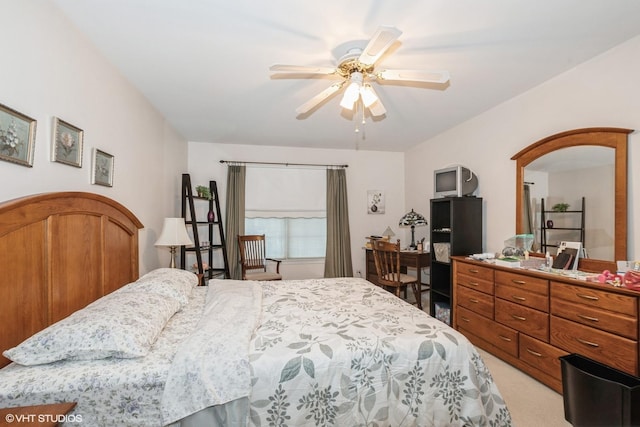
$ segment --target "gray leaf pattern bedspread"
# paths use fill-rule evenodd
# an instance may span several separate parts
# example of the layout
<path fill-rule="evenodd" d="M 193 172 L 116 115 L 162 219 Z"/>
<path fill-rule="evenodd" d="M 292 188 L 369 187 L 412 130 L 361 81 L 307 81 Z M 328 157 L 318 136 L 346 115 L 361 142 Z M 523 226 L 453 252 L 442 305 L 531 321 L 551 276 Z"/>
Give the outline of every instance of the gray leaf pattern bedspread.
<path fill-rule="evenodd" d="M 163 410 L 169 405 L 200 405 L 205 399 L 189 402 L 189 390 L 167 392 L 167 384 L 194 388 L 197 394 L 206 393 L 207 384 L 215 385 L 210 392 L 225 400 L 238 390 L 247 389 L 249 413 L 238 413 L 239 405 L 225 405 L 236 419 L 246 417 L 246 426 L 393 426 L 511 426 L 510 414 L 487 368 L 473 346 L 461 334 L 391 294 L 362 279 L 342 278 L 252 283 L 250 293 L 263 302 L 245 299 L 232 302 L 237 280 L 212 281 L 208 289 L 200 288 L 194 292 L 187 307 L 170 320 L 149 355 L 138 359 L 113 359 L 61 362 L 31 367 L 12 364 L 0 370 L 0 407 L 70 401 L 79 402 L 73 413 L 83 415 L 83 426 L 162 426 Z M 200 364 L 198 369 L 185 369 L 188 374 L 202 371 L 183 381 L 175 375 L 180 360 Z M 247 367 L 248 371 L 235 376 L 232 369 L 224 369 L 224 379 L 207 366 Z M 181 355 L 186 344 L 199 347 L 197 361 Z M 215 304 L 223 304 L 228 310 L 217 309 Z M 228 300 L 217 301 L 216 293 Z M 242 323 L 248 330 L 238 332 Z M 211 330 L 200 330 L 209 323 Z"/>
<path fill-rule="evenodd" d="M 453 329 L 378 287 L 362 279 L 342 278 L 263 283 L 263 310 L 260 324 L 251 341 L 249 351 L 252 374 L 250 423 L 257 426 L 511 426 L 510 414 L 484 362 L 466 338 Z"/>

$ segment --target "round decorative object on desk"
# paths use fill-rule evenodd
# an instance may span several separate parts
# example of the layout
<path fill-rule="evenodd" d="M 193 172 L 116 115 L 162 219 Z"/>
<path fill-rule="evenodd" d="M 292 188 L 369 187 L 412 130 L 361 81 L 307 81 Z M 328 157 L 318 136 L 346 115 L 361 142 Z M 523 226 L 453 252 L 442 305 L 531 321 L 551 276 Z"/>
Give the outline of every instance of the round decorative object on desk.
<path fill-rule="evenodd" d="M 552 220 L 547 220 L 546 223 L 547 228 L 553 228 L 554 224 Z"/>
<path fill-rule="evenodd" d="M 213 222 L 215 218 L 215 216 L 213 210 L 210 210 L 208 213 L 207 218 L 209 222 Z"/>

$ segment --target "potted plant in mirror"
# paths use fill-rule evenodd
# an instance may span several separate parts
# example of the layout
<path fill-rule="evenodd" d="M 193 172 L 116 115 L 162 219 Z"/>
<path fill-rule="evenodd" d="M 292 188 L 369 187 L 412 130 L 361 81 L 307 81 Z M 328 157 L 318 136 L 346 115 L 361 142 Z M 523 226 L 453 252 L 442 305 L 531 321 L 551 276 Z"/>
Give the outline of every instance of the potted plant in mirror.
<path fill-rule="evenodd" d="M 197 186 L 196 187 L 196 192 L 199 198 L 200 197 L 205 198 L 210 200 L 211 198 L 211 193 L 209 187 L 200 185 L 199 185 Z"/>
<path fill-rule="evenodd" d="M 552 210 L 556 212 L 566 212 L 570 205 L 566 203 L 558 203 L 552 206 Z"/>

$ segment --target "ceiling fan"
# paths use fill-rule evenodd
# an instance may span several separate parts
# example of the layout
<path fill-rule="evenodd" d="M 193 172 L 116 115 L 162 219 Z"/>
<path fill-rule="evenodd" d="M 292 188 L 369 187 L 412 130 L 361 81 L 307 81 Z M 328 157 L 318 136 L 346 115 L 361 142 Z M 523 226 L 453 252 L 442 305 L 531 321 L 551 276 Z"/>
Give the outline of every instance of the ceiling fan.
<path fill-rule="evenodd" d="M 376 63 L 403 32 L 392 26 L 380 26 L 364 48 L 353 43 L 339 59 L 337 67 L 324 67 L 275 64 L 269 68 L 275 74 L 307 74 L 311 76 L 317 75 L 342 78 L 340 82 L 335 83 L 313 97 L 296 109 L 298 115 L 305 114 L 339 91 L 346 85 L 346 89 L 340 104 L 344 108 L 351 110 L 361 102 L 364 108 L 368 108 L 372 116 L 382 116 L 387 112 L 370 82 L 375 81 L 404 82 L 414 82 L 444 84 L 449 81 L 449 73 L 445 71 L 391 69 L 375 70 Z"/>

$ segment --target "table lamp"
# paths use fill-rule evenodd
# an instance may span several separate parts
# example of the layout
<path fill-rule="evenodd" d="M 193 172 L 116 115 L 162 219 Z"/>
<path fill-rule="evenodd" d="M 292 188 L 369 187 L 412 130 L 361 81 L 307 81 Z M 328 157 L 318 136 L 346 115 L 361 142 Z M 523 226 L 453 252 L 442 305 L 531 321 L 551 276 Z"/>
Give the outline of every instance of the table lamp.
<path fill-rule="evenodd" d="M 176 268 L 176 248 L 179 246 L 189 245 L 193 244 L 186 230 L 184 218 L 165 218 L 162 231 L 158 239 L 155 244 L 155 246 L 166 246 L 170 248 L 171 256 L 170 268 Z"/>
<path fill-rule="evenodd" d="M 382 234 L 382 236 L 386 237 L 388 241 L 391 241 L 391 237 L 395 236 L 395 234 L 391 229 L 389 225 Z"/>
<path fill-rule="evenodd" d="M 417 249 L 417 245 L 415 243 L 415 236 L 414 234 L 416 226 L 426 226 L 427 222 L 423 215 L 416 213 L 413 209 L 407 213 L 401 218 L 398 225 L 404 227 L 411 226 L 411 243 L 409 248 L 414 250 Z"/>

